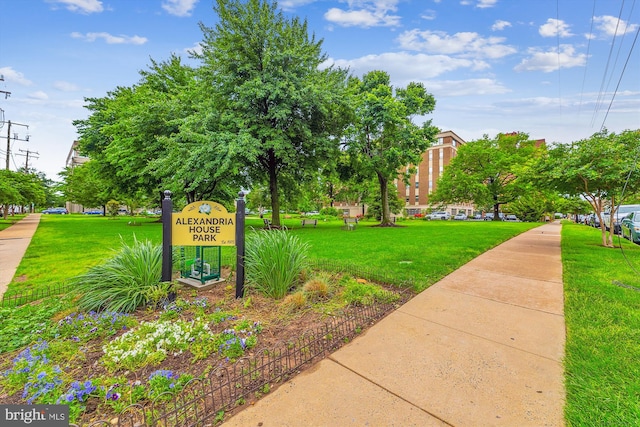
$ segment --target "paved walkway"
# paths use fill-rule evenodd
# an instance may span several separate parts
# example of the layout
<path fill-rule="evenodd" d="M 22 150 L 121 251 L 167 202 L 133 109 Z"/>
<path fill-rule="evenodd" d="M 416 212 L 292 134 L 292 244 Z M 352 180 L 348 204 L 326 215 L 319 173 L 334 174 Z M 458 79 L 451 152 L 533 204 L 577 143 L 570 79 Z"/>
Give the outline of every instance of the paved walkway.
<path fill-rule="evenodd" d="M 39 224 L 41 214 L 29 214 L 23 219 L 4 230 L 0 231 L 0 300 L 7 289 L 8 284 L 11 282 L 20 263 L 24 255 Z"/>
<path fill-rule="evenodd" d="M 549 223 L 524 233 L 483 254 L 441 280 L 383 319 L 356 339 L 316 365 L 293 378 L 224 423 L 225 427 L 336 426 L 563 426 L 564 387 L 562 362 L 565 338 L 562 273 L 560 250 L 560 223 Z"/>

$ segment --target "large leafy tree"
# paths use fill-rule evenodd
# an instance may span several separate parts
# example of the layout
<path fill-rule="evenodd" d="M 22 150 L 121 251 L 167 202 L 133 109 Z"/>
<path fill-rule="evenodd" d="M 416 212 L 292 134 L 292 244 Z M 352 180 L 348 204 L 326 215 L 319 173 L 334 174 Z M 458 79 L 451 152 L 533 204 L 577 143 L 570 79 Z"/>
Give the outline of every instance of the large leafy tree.
<path fill-rule="evenodd" d="M 549 186 L 562 194 L 582 197 L 587 200 L 600 220 L 603 246 L 613 247 L 613 240 L 611 233 L 607 233 L 602 214 L 607 206 L 613 213 L 624 194 L 634 194 L 640 187 L 637 170 L 636 159 L 640 143 L 640 131 L 627 130 L 619 134 L 609 133 L 606 129 L 592 135 L 591 137 L 568 144 L 558 144 L 552 149 L 539 165 L 540 184 Z M 616 215 L 611 215 L 612 222 Z M 609 230 L 613 230 L 612 223 Z"/>
<path fill-rule="evenodd" d="M 195 55 L 203 61 L 204 81 L 211 89 L 211 96 L 216 97 L 216 106 L 221 112 L 221 126 L 241 140 L 241 150 L 248 176 L 253 183 L 268 185 L 272 211 L 272 223 L 276 226 L 280 225 L 280 203 L 281 186 L 286 191 L 302 181 L 316 177 L 320 164 L 337 144 L 335 135 L 339 133 L 341 120 L 346 116 L 339 110 L 345 99 L 342 95 L 346 82 L 347 71 L 320 67 L 327 57 L 321 52 L 321 41 L 316 41 L 314 36 L 309 36 L 306 21 L 302 22 L 297 18 L 287 19 L 277 9 L 277 4 L 262 0 L 216 0 L 214 9 L 220 20 L 213 29 L 200 24 L 204 37 L 202 54 Z"/>
<path fill-rule="evenodd" d="M 23 206 L 29 204 L 39 205 L 45 202 L 45 195 L 44 186 L 39 176 L 34 173 L 27 173 L 15 172 L 10 170 L 2 169 L 0 172 L 0 204 L 4 205 L 3 213 L 6 220 L 10 205 L 18 205 Z"/>
<path fill-rule="evenodd" d="M 489 138 L 487 134 L 481 139 L 468 142 L 460 146 L 456 155 L 445 169 L 437 184 L 437 188 L 430 196 L 430 202 L 435 204 L 439 203 L 472 202 L 477 206 L 483 206 L 490 207 L 494 214 L 494 220 L 500 220 L 499 214 L 500 206 L 514 201 L 519 197 L 527 193 L 530 187 L 529 173 L 531 164 L 544 149 L 524 133 L 511 133 L 509 134 L 499 134 L 494 138 Z"/>
<path fill-rule="evenodd" d="M 71 168 L 66 168 L 60 175 L 64 181 L 62 189 L 68 201 L 82 205 L 86 207 L 94 207 L 105 206 L 108 201 L 116 196 L 109 191 L 109 186 L 105 185 L 99 174 L 98 165 L 97 160 L 90 160 L 88 163 Z"/>
<path fill-rule="evenodd" d="M 407 165 L 417 165 L 421 160 L 422 155 L 435 139 L 438 129 L 431 125 L 431 120 L 427 120 L 420 126 L 413 123 L 412 118 L 417 115 L 422 116 L 432 112 L 435 107 L 435 99 L 426 90 L 422 84 L 413 82 L 408 84 L 406 88 L 392 88 L 389 75 L 383 71 L 373 71 L 364 75 L 362 79 L 353 77 L 350 81 L 350 99 L 354 109 L 354 117 L 345 135 L 344 144 L 353 161 L 353 165 L 359 173 L 378 180 L 381 210 L 381 226 L 394 226 L 391 219 L 388 196 L 390 185 L 406 169 Z M 410 173 L 415 169 L 411 167 L 405 172 Z"/>

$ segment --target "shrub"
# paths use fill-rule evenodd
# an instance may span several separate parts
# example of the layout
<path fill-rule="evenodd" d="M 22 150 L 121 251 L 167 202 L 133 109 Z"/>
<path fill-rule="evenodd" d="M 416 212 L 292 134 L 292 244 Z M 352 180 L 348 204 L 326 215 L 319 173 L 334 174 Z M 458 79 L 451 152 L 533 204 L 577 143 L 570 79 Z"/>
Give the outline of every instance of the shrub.
<path fill-rule="evenodd" d="M 76 285 L 82 296 L 79 301 L 79 306 L 85 310 L 107 310 L 119 312 L 132 312 L 138 307 L 147 303 L 152 292 L 150 290 L 156 288 L 161 279 L 162 259 L 162 246 L 153 244 L 149 241 L 134 241 L 133 247 L 123 243 L 122 250 L 104 264 L 92 267 L 87 273 L 72 278 L 71 282 Z"/>
<path fill-rule="evenodd" d="M 343 299 L 346 303 L 351 305 L 366 306 L 374 304 L 376 302 L 389 303 L 397 300 L 399 296 L 393 293 L 387 291 L 375 284 L 357 280 L 346 275 L 341 281 L 344 287 L 343 296 L 342 294 Z"/>
<path fill-rule="evenodd" d="M 256 290 L 266 296 L 278 299 L 283 298 L 294 285 L 302 270 L 306 267 L 307 261 L 308 244 L 301 241 L 297 236 L 291 235 L 282 230 L 252 232 L 247 238 L 246 251 L 246 270 L 247 286 Z"/>
<path fill-rule="evenodd" d="M 342 211 L 337 209 L 338 208 L 330 207 L 325 207 L 320 210 L 320 215 L 329 216 L 336 216 L 334 217 L 342 216 Z"/>
<path fill-rule="evenodd" d="M 305 307 L 307 301 L 304 292 L 296 292 L 286 296 L 282 302 L 281 309 L 286 313 L 293 313 Z"/>
<path fill-rule="evenodd" d="M 304 293 L 308 296 L 311 301 L 315 301 L 319 300 L 324 299 L 328 296 L 329 292 L 329 285 L 327 279 L 319 276 L 311 279 L 303 285 L 303 289 Z"/>

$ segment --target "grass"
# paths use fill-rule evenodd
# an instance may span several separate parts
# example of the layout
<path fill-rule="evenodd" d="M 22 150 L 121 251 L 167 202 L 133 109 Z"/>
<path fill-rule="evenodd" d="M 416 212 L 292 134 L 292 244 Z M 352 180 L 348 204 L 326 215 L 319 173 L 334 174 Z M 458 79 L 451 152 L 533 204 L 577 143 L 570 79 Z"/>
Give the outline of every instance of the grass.
<path fill-rule="evenodd" d="M 0 231 L 5 229 L 9 227 L 25 217 L 27 215 L 23 214 L 17 214 L 13 216 L 7 216 L 9 217 L 5 220 L 1 215 L 0 218 Z"/>
<path fill-rule="evenodd" d="M 562 251 L 565 294 L 565 314 L 567 333 L 565 367 L 567 402 L 565 412 L 567 424 L 571 426 L 595 425 L 604 426 L 640 425 L 640 309 L 640 246 L 622 240 L 616 249 L 608 249 L 601 246 L 600 230 L 574 224 L 564 224 L 562 232 Z"/>
<path fill-rule="evenodd" d="M 375 227 L 376 222 L 361 222 L 354 231 L 343 231 L 341 220 L 319 221 L 317 228 L 301 227 L 299 219 L 285 219 L 284 224 L 292 233 L 310 245 L 309 258 L 323 259 L 352 264 L 366 269 L 382 271 L 400 280 L 412 280 L 422 290 L 481 253 L 520 233 L 537 225 L 532 223 L 427 221 L 419 220 L 401 222 L 402 227 L 388 228 Z M 121 240 L 130 245 L 135 239 L 161 243 L 162 225 L 154 218 L 137 219 L 137 226 L 130 226 L 128 217 L 110 218 L 78 215 L 48 216 L 43 215 L 40 224 L 8 290 L 11 294 L 61 283 L 112 257 L 121 246 Z M 258 218 L 247 218 L 247 228 L 261 229 L 264 223 Z M 223 247 L 223 260 L 234 253 L 235 247 Z"/>

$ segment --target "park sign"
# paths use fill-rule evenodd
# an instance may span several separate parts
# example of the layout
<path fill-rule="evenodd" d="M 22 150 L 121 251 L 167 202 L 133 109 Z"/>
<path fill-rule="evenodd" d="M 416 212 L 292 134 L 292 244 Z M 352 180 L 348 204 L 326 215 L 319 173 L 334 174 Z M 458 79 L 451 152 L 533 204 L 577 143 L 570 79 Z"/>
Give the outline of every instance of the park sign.
<path fill-rule="evenodd" d="M 172 213 L 171 240 L 172 245 L 181 246 L 235 246 L 236 242 L 236 215 L 228 213 L 225 207 L 218 203 L 210 201 L 199 201 L 187 205 L 180 213 Z"/>

